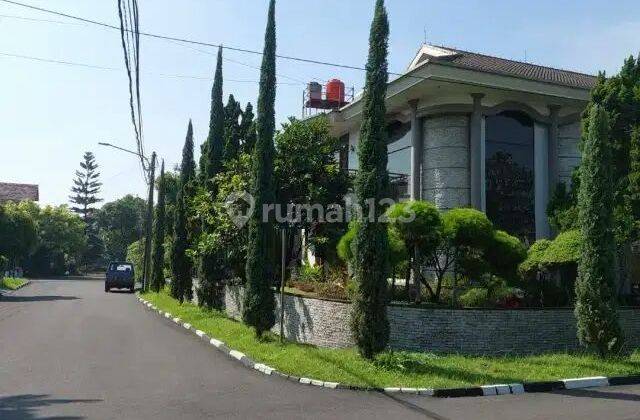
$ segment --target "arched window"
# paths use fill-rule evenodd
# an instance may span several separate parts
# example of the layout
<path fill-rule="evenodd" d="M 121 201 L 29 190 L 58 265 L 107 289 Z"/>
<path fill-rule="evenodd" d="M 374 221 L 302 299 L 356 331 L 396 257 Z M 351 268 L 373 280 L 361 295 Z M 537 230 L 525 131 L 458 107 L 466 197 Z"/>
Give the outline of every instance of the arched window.
<path fill-rule="evenodd" d="M 524 113 L 517 111 L 506 111 L 493 116 L 488 116 L 485 123 L 486 195 L 486 211 L 488 216 L 497 227 L 530 242 L 535 241 L 535 201 L 534 178 L 534 127 L 533 120 Z"/>

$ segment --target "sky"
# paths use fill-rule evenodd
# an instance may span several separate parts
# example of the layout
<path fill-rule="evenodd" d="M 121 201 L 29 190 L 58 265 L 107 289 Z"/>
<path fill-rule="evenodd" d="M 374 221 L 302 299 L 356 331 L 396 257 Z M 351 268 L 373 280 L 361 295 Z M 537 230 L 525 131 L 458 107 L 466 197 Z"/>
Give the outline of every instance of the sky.
<path fill-rule="evenodd" d="M 145 185 L 136 157 L 96 144 L 101 141 L 135 149 L 128 104 L 128 88 L 119 32 L 0 2 L 0 182 L 39 183 L 41 204 L 67 204 L 73 176 L 85 151 L 93 151 L 100 166 L 103 200 L 110 201 L 131 193 L 145 198 Z M 594 74 L 601 70 L 615 74 L 626 56 L 640 52 L 640 11 L 636 0 L 540 0 L 533 2 L 529 0 L 386 0 L 390 24 L 389 52 L 390 71 L 403 72 L 426 37 L 427 42 L 518 60 Z M 179 162 L 189 118 L 193 120 L 196 155 L 208 132 L 211 83 L 216 61 L 214 48 L 194 46 L 142 37 L 140 50 L 142 99 L 146 151 L 155 150 L 170 169 Z M 277 49 L 279 54 L 358 66 L 365 65 L 374 0 L 278 0 L 276 5 Z M 267 0 L 139 0 L 141 31 L 262 51 L 267 5 Z M 278 59 L 277 122 L 301 115 L 302 95 L 306 82 L 339 78 L 357 91 L 363 88 L 364 72 Z M 257 102 L 260 56 L 225 50 L 223 65 L 225 102 L 230 93 L 243 103 Z M 21 0 L 29 4 L 118 25 L 117 0 Z M 7 54 L 70 62 L 110 68 L 104 69 L 57 64 L 14 57 Z"/>

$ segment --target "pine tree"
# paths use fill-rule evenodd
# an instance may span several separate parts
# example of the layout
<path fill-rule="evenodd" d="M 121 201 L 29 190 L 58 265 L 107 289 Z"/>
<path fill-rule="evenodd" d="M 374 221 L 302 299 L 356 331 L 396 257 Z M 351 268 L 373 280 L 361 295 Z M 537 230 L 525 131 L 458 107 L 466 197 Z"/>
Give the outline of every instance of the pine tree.
<path fill-rule="evenodd" d="M 623 343 L 623 338 L 616 311 L 615 278 L 615 242 L 613 230 L 613 213 L 614 191 L 612 187 L 612 152 L 609 140 L 609 121 L 607 113 L 601 106 L 595 105 L 590 108 L 587 124 L 589 128 L 583 142 L 583 154 L 580 169 L 580 190 L 578 196 L 579 223 L 583 239 L 578 267 L 578 278 L 576 284 L 576 298 L 575 313 L 577 321 L 578 335 L 581 344 L 594 348 L 602 357 L 619 351 Z"/>
<path fill-rule="evenodd" d="M 195 178 L 195 164 L 193 156 L 193 127 L 190 119 L 183 151 L 180 171 L 179 190 L 176 202 L 174 229 L 174 234 L 172 248 L 172 272 L 173 276 L 171 288 L 171 295 L 182 303 L 185 298 L 189 302 L 193 298 L 192 289 L 192 264 L 187 252 L 189 248 L 189 234 L 187 224 L 187 212 L 188 202 L 190 198 L 190 191 Z"/>
<path fill-rule="evenodd" d="M 154 238 L 152 264 L 151 289 L 158 293 L 164 286 L 164 258 L 165 250 L 164 246 L 165 236 L 165 198 L 166 190 L 164 168 L 164 160 L 161 166 L 160 176 L 158 186 L 158 198 L 154 230 Z"/>
<path fill-rule="evenodd" d="M 246 107 L 242 114 L 240 126 L 241 148 L 243 152 L 248 154 L 252 154 L 255 145 L 256 139 L 256 125 L 254 120 L 253 107 L 249 101 L 246 106 Z"/>
<path fill-rule="evenodd" d="M 73 181 L 74 185 L 70 190 L 74 195 L 69 197 L 71 203 L 76 204 L 70 208 L 75 213 L 79 214 L 86 224 L 85 231 L 87 246 L 82 259 L 84 263 L 95 263 L 100 260 L 103 250 L 103 244 L 98 234 L 98 227 L 94 216 L 96 210 L 93 205 L 103 200 L 98 197 L 102 184 L 99 181 L 100 173 L 96 171 L 99 167 L 95 160 L 95 156 L 90 152 L 86 152 L 83 157 L 84 160 L 80 163 L 81 170 L 76 170 L 75 174 L 76 176 Z"/>
<path fill-rule="evenodd" d="M 636 241 L 640 239 L 640 125 L 636 125 L 632 130 L 630 145 L 630 169 L 628 177 L 628 195 L 627 199 L 631 212 L 631 216 L 633 223 L 631 240 Z"/>
<path fill-rule="evenodd" d="M 211 95 L 211 105 L 208 137 L 202 147 L 202 153 L 200 161 L 201 183 L 211 189 L 212 185 L 212 178 L 220 172 L 222 168 L 222 162 L 224 150 L 224 133 L 225 115 L 223 101 L 222 46 L 218 51 L 215 75 Z"/>
<path fill-rule="evenodd" d="M 357 201 L 362 207 L 364 215 L 373 215 L 372 220 L 364 216 L 355 240 L 355 276 L 359 282 L 359 286 L 352 313 L 352 331 L 360 353 L 365 358 L 372 358 L 386 347 L 389 336 L 389 326 L 386 311 L 387 295 L 388 247 L 387 228 L 378 218 L 386 210 L 379 204 L 381 199 L 388 197 L 389 183 L 387 168 L 387 146 L 385 124 L 386 108 L 385 104 L 386 88 L 388 79 L 387 56 L 389 28 L 387 15 L 383 0 L 377 0 L 369 40 L 369 52 L 363 101 L 363 117 L 358 146 L 359 170 L 356 179 L 356 187 Z"/>
<path fill-rule="evenodd" d="M 240 140 L 241 132 L 239 119 L 242 113 L 240 105 L 235 99 L 233 95 L 229 95 L 227 104 L 224 109 L 225 114 L 224 135 L 224 161 L 226 162 L 237 158 L 240 148 Z"/>
<path fill-rule="evenodd" d="M 276 56 L 275 0 L 270 0 L 268 14 L 259 90 L 258 105 L 257 138 L 253 156 L 254 158 L 252 184 L 252 191 L 255 201 L 255 210 L 251 216 L 248 226 L 249 234 L 246 269 L 247 282 L 245 291 L 243 319 L 245 323 L 253 327 L 258 338 L 275 324 L 275 301 L 271 286 L 274 262 L 268 249 L 273 235 L 273 223 L 262 220 L 262 206 L 275 203 L 275 195 L 272 183 L 274 150 L 273 139 L 275 130 Z"/>

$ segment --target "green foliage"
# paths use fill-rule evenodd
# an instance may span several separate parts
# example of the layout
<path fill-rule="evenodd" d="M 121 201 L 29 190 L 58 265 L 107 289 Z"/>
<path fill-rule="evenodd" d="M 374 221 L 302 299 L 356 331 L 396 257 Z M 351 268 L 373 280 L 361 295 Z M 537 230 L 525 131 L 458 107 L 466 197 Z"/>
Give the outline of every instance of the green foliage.
<path fill-rule="evenodd" d="M 41 208 L 33 202 L 26 201 L 18 203 L 6 203 L 0 207 L 0 255 L 6 256 L 9 268 L 21 265 L 30 276 L 63 274 L 67 269 L 71 270 L 79 261 L 86 247 L 85 224 L 81 218 L 72 212 L 65 206 L 54 207 L 48 206 Z"/>
<path fill-rule="evenodd" d="M 442 222 L 439 212 L 433 203 L 422 201 L 409 201 L 395 204 L 388 210 L 387 214 L 392 227 L 403 238 L 408 249 L 418 247 L 423 253 L 427 253 L 436 248 L 442 239 Z"/>
<path fill-rule="evenodd" d="M 187 222 L 187 203 L 193 190 L 193 183 L 195 176 L 195 163 L 193 159 L 193 129 L 191 121 L 189 121 L 187 133 L 183 150 L 180 175 L 180 181 L 175 216 L 172 249 L 172 272 L 171 295 L 182 303 L 185 299 L 189 302 L 192 298 L 192 262 L 187 253 L 190 246 L 189 239 L 189 234 Z"/>
<path fill-rule="evenodd" d="M 577 264 L 580 256 L 580 249 L 582 242 L 581 231 L 576 229 L 567 231 L 560 234 L 553 240 L 546 250 L 540 262 L 543 267 L 556 267 L 569 264 Z"/>
<path fill-rule="evenodd" d="M 424 371 L 429 369 L 429 364 L 427 359 L 431 358 L 436 359 L 435 355 L 426 354 L 424 359 L 415 357 L 415 354 L 403 351 L 388 351 L 378 354 L 375 358 L 373 362 L 376 366 L 386 370 L 398 372 L 404 372 L 408 373 L 411 372 Z"/>
<path fill-rule="evenodd" d="M 561 232 L 577 228 L 577 192 L 579 188 L 579 171 L 577 167 L 572 176 L 571 190 L 567 186 L 564 182 L 558 183 L 551 196 L 547 208 L 547 214 L 550 226 L 557 232 Z"/>
<path fill-rule="evenodd" d="M 613 165 L 610 144 L 608 113 L 601 106 L 592 106 L 589 113 L 586 135 L 583 140 L 583 157 L 581 167 L 581 186 L 578 197 L 579 221 L 583 240 L 578 268 L 578 279 L 576 283 L 576 303 L 575 310 L 579 340 L 583 345 L 595 348 L 601 357 L 617 352 L 622 348 L 623 342 L 622 331 L 618 321 L 616 309 L 614 264 L 615 260 L 615 242 L 613 234 L 613 214 L 614 192 L 611 186 Z"/>
<path fill-rule="evenodd" d="M 483 212 L 469 208 L 454 208 L 444 213 L 442 217 L 443 234 L 453 246 L 482 248 L 487 246 L 493 238 L 493 225 Z"/>
<path fill-rule="evenodd" d="M 11 267 L 22 264 L 36 249 L 38 243 L 37 216 L 27 206 L 34 206 L 37 210 L 37 204 L 23 202 L 18 204 L 14 203 L 6 203 L 0 207 L 0 254 L 7 258 Z"/>
<path fill-rule="evenodd" d="M 223 102 L 223 85 L 222 62 L 222 47 L 219 46 L 215 74 L 211 94 L 211 103 L 209 129 L 208 136 L 201 149 L 200 168 L 201 184 L 211 189 L 214 186 L 211 184 L 212 180 L 222 169 L 224 148 L 224 136 L 225 114 Z"/>
<path fill-rule="evenodd" d="M 308 262 L 304 261 L 300 268 L 297 280 L 303 282 L 319 282 L 323 280 L 323 273 L 322 266 L 316 265 L 312 265 Z"/>
<path fill-rule="evenodd" d="M 273 166 L 274 150 L 273 139 L 275 128 L 276 63 L 275 0 L 271 0 L 269 4 L 268 19 L 265 34 L 264 48 L 260 80 L 258 103 L 257 138 L 253 156 L 252 186 L 251 191 L 254 197 L 256 209 L 251 216 L 248 223 L 249 240 L 247 253 L 246 274 L 247 279 L 244 303 L 243 321 L 254 329 L 259 338 L 275 324 L 275 301 L 271 288 L 274 263 L 270 248 L 273 244 L 273 223 L 261 221 L 263 205 L 275 204 L 275 195 L 273 185 Z"/>
<path fill-rule="evenodd" d="M 229 95 L 227 104 L 224 109 L 224 150 L 223 157 L 225 162 L 237 158 L 240 151 L 241 136 L 240 117 L 242 114 L 240 103 L 236 101 L 233 95 Z"/>
<path fill-rule="evenodd" d="M 543 264 L 542 264 L 546 250 L 547 250 L 553 241 L 546 239 L 541 239 L 532 244 L 528 250 L 526 259 L 519 265 L 518 270 L 522 276 L 530 276 L 543 269 Z"/>
<path fill-rule="evenodd" d="M 490 306 L 488 289 L 479 287 L 475 287 L 468 290 L 458 298 L 460 303 L 463 307 L 486 307 Z"/>
<path fill-rule="evenodd" d="M 253 155 L 253 149 L 255 145 L 256 139 L 256 123 L 254 120 L 253 107 L 251 103 L 247 103 L 246 107 L 242 114 L 240 125 L 241 139 L 241 151 L 246 154 Z"/>
<path fill-rule="evenodd" d="M 100 236 L 104 245 L 104 258 L 108 261 L 120 261 L 125 258 L 128 245 L 139 239 L 143 236 L 143 221 L 145 216 L 146 206 L 146 201 L 140 198 L 129 195 L 117 200 L 105 204 L 97 213 L 96 217 Z"/>
<path fill-rule="evenodd" d="M 501 230 L 494 230 L 493 237 L 489 244 L 485 249 L 484 256 L 488 263 L 492 273 L 501 277 L 512 281 L 516 281 L 518 276 L 517 270 L 519 266 L 527 257 L 527 250 L 521 241 L 516 237 L 512 236 Z"/>
<path fill-rule="evenodd" d="M 158 200 L 156 208 L 155 217 L 154 233 L 152 261 L 151 290 L 158 292 L 163 288 L 165 283 L 164 270 L 164 266 L 165 250 L 164 245 L 166 233 L 165 228 L 165 221 L 166 217 L 165 206 L 165 196 L 166 192 L 165 175 L 164 160 L 161 166 L 160 177 L 158 187 Z"/>
<path fill-rule="evenodd" d="M 141 282 L 142 280 L 143 267 L 144 255 L 144 243 L 142 240 L 131 243 L 127 248 L 126 261 L 132 263 L 134 267 L 135 282 Z"/>
<path fill-rule="evenodd" d="M 636 240 L 640 239 L 640 122 L 632 129 L 630 151 L 630 170 L 628 178 L 628 194 L 627 199 L 633 223 L 632 240 Z M 640 88 L 637 89 L 640 93 Z"/>
<path fill-rule="evenodd" d="M 379 201 L 389 195 L 389 180 L 387 170 L 386 108 L 385 101 L 388 77 L 387 63 L 389 27 L 388 19 L 383 0 L 377 0 L 370 32 L 369 47 L 365 85 L 362 101 L 362 122 L 358 145 L 358 164 L 359 170 L 355 180 L 357 201 L 364 214 L 372 215 L 374 220 L 363 219 L 355 239 L 354 265 L 355 276 L 359 285 L 352 313 L 352 330 L 358 350 L 363 357 L 370 359 L 386 348 L 389 337 L 389 325 L 386 312 L 387 294 L 387 280 L 389 268 L 389 243 L 386 226 L 377 219 L 386 211 Z"/>
<path fill-rule="evenodd" d="M 330 135 L 328 121 L 324 116 L 303 121 L 291 117 L 289 122 L 282 125 L 282 130 L 278 132 L 275 139 L 276 153 L 274 163 L 274 175 L 277 199 L 284 210 L 288 204 L 301 205 L 301 211 L 292 218 L 292 222 L 299 228 L 304 228 L 307 232 L 309 243 L 315 254 L 321 261 L 335 262 L 335 247 L 340 236 L 344 233 L 345 227 L 343 223 L 326 223 L 327 220 L 331 221 L 331 205 L 342 201 L 348 189 L 348 173 L 339 167 L 339 163 L 335 158 L 342 146 L 340 140 Z M 318 211 L 318 206 L 322 206 L 323 212 Z M 293 250 L 288 250 L 287 254 L 291 255 Z"/>
<path fill-rule="evenodd" d="M 389 225 L 387 234 L 389 249 L 389 264 L 391 269 L 397 273 L 403 272 L 407 262 L 408 256 L 407 248 L 405 241 L 400 232 Z M 358 234 L 359 226 L 358 222 L 352 221 L 347 231 L 339 240 L 336 248 L 337 254 L 342 261 L 346 263 L 352 263 L 355 257 L 354 250 L 354 240 Z"/>

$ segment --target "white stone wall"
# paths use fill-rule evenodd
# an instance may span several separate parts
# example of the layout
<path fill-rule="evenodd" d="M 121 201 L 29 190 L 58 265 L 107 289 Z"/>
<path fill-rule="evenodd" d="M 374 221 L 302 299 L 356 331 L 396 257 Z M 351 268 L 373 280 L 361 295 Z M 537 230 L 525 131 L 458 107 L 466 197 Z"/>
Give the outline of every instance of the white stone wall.
<path fill-rule="evenodd" d="M 462 115 L 443 115 L 425 119 L 423 125 L 423 142 L 422 195 L 423 199 L 434 203 L 438 208 L 443 210 L 463 206 L 468 206 L 470 202 L 469 145 L 469 117 Z"/>
<path fill-rule="evenodd" d="M 564 182 L 567 186 L 571 186 L 571 175 L 575 167 L 578 166 L 581 160 L 581 155 L 578 149 L 581 136 L 581 123 L 578 121 L 570 124 L 559 126 L 558 141 L 558 174 L 560 182 Z"/>

